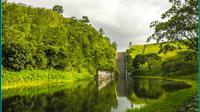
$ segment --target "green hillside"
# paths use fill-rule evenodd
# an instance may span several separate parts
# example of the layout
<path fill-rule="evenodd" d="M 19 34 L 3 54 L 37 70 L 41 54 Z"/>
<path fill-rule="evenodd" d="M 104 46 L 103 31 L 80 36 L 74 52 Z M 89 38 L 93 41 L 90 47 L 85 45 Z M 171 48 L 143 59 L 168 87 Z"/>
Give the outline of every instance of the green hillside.
<path fill-rule="evenodd" d="M 2 51 L 3 57 L 2 56 L 3 66 L 3 82 L 9 84 L 15 82 L 37 81 L 41 81 L 64 80 L 69 79 L 69 77 L 79 77 L 85 78 L 87 73 L 87 76 L 93 77 L 95 74 L 97 69 L 100 70 L 108 70 L 113 71 L 115 70 L 115 66 L 116 44 L 111 42 L 108 37 L 104 35 L 103 30 L 99 31 L 92 27 L 87 16 L 84 16 L 80 19 L 73 17 L 67 18 L 63 16 L 59 13 L 51 9 L 40 8 L 36 8 L 23 4 L 19 4 L 4 2 L 2 4 L 3 21 L 2 25 L 3 25 Z M 52 76 L 53 73 L 56 76 Z M 18 77 L 13 77 L 13 75 Z"/>
<path fill-rule="evenodd" d="M 137 54 L 141 54 L 154 53 L 158 53 L 160 49 L 160 47 L 159 49 L 160 44 L 148 44 L 144 45 L 135 45 L 128 49 L 127 52 L 133 59 Z M 161 53 L 158 55 L 162 57 L 162 61 L 168 60 L 168 59 L 172 58 L 177 55 L 177 52 L 182 51 L 187 49 L 183 49 L 179 50 L 176 50 L 171 52 L 165 53 L 167 54 Z"/>
<path fill-rule="evenodd" d="M 191 72 L 185 72 L 188 73 L 197 73 L 197 63 L 195 59 L 189 60 L 188 63 L 184 62 L 185 61 L 183 57 L 184 56 L 180 56 L 179 53 L 186 52 L 191 52 L 185 47 L 183 45 L 181 49 L 173 50 L 175 51 L 170 51 L 166 53 L 159 53 L 160 47 L 161 44 L 146 44 L 144 45 L 134 45 L 129 48 L 126 52 L 129 57 L 127 67 L 128 65 L 128 71 L 130 72 L 132 71 L 132 67 L 133 59 L 137 56 L 135 55 L 142 54 L 154 53 L 159 54 L 157 55 L 161 57 L 161 59 L 153 65 L 152 66 L 152 70 L 150 71 L 148 70 L 147 65 L 147 64 L 142 65 L 140 68 L 140 72 L 134 74 L 147 75 L 167 75 L 181 74 L 180 71 L 182 67 L 183 69 L 184 68 Z M 177 74 L 175 72 L 173 73 L 168 71 L 168 72 L 163 71 L 163 67 L 162 64 L 164 63 L 169 63 L 169 67 L 170 65 L 171 67 L 175 66 L 179 66 L 180 68 L 180 69 L 177 69 Z M 194 66 L 193 71 L 191 67 L 192 66 Z M 175 44 L 173 45 L 178 46 L 178 44 Z M 173 65 L 175 64 L 176 61 L 177 63 L 177 65 Z M 183 74 L 181 75 L 189 75 L 187 74 Z M 184 65 L 181 65 L 182 63 Z M 168 68 L 171 69 L 170 67 Z M 180 65 L 178 65 L 179 63 Z M 191 66 L 189 66 L 190 64 Z"/>

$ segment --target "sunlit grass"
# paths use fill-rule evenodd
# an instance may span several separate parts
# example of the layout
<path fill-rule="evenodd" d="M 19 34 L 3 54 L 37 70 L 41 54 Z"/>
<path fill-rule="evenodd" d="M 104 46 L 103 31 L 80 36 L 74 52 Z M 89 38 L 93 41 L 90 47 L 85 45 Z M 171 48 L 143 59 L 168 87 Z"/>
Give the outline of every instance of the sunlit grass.
<path fill-rule="evenodd" d="M 47 69 L 49 70 L 24 70 L 17 72 L 5 70 L 3 70 L 3 74 L 2 76 L 3 80 L 3 84 L 2 88 L 4 89 L 20 87 L 24 87 L 35 86 L 47 84 L 54 83 L 71 82 L 77 81 L 79 80 L 92 79 L 93 75 L 92 75 L 87 72 L 82 72 L 80 73 L 76 72 L 72 72 L 62 71 L 51 69 Z"/>

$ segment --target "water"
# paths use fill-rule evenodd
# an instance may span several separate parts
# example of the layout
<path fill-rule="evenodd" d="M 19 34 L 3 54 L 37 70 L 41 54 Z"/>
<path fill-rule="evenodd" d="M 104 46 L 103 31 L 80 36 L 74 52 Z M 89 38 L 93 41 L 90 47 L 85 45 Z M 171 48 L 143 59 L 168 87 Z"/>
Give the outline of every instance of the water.
<path fill-rule="evenodd" d="M 47 86 L 43 87 L 31 88 L 11 89 L 7 90 L 3 90 L 3 112 L 125 112 L 129 108 L 141 108 L 148 104 L 150 101 L 154 100 L 156 101 L 163 97 L 166 93 L 170 92 L 174 92 L 178 90 L 183 89 L 190 88 L 191 86 L 186 84 L 183 82 L 176 82 L 168 80 L 163 80 L 144 78 L 134 78 L 133 80 L 129 80 L 123 87 L 119 85 L 120 81 L 111 83 L 107 86 L 98 91 L 96 87 L 95 82 L 81 82 L 74 84 L 63 84 Z"/>

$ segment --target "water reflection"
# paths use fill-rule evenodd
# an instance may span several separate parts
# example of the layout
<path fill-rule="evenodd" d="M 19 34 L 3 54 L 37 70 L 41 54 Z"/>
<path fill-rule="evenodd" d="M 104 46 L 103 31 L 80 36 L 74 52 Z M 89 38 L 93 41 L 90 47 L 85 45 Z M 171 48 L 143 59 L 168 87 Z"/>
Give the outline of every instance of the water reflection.
<path fill-rule="evenodd" d="M 119 97 L 117 98 L 118 102 L 118 106 L 115 108 L 112 107 L 112 108 L 111 112 L 124 112 L 126 109 L 131 108 L 132 108 L 132 104 L 130 100 L 128 99 L 126 98 L 128 97 Z"/>
<path fill-rule="evenodd" d="M 94 83 L 91 83 L 86 86 L 78 86 L 74 88 L 70 88 L 53 93 L 48 93 L 36 94 L 34 95 L 30 93 L 30 95 L 19 95 L 3 99 L 3 111 L 6 112 L 109 112 L 111 111 L 111 107 L 115 107 L 117 106 L 117 102 L 113 84 L 110 85 L 100 91 L 96 91 L 96 87 L 95 87 Z M 59 88 L 59 87 L 60 86 L 56 87 Z"/>
<path fill-rule="evenodd" d="M 145 79 L 137 78 L 139 79 L 134 79 L 133 89 L 137 97 L 141 98 L 145 98 L 156 99 L 160 97 L 163 93 L 163 91 L 161 87 L 162 80 L 161 82 L 161 80 L 147 79 L 143 80 Z"/>
<path fill-rule="evenodd" d="M 38 88 L 29 88 L 17 89 L 3 90 L 3 111 L 6 112 L 125 112 L 129 108 L 141 108 L 149 103 L 147 101 L 154 100 L 158 100 L 168 92 L 173 92 L 176 90 L 192 87 L 182 82 L 177 82 L 166 80 L 162 80 L 142 78 L 135 78 L 129 81 L 126 86 L 127 90 L 126 90 L 126 94 L 121 95 L 117 89 L 117 86 L 115 82 L 113 82 L 104 88 L 98 91 L 96 87 L 95 82 L 82 82 L 78 84 L 72 84 L 70 85 L 66 84 L 56 85 Z"/>
<path fill-rule="evenodd" d="M 168 80 L 166 80 L 162 85 L 162 87 L 165 91 L 170 92 L 174 92 L 174 91 L 186 88 L 189 88 L 193 86 L 183 83 L 185 82 L 182 82 L 178 81 L 180 82 L 175 82 Z"/>
<path fill-rule="evenodd" d="M 186 89 L 191 87 L 191 85 L 189 85 L 183 82 L 177 81 L 179 82 L 177 82 L 170 80 L 163 80 L 151 78 L 148 78 L 134 77 L 132 81 L 129 82 L 129 92 L 128 97 L 131 101 L 131 102 L 135 104 L 139 104 L 143 106 L 144 106 L 150 102 L 151 101 L 157 101 L 165 97 L 165 94 L 169 92 L 173 92 L 182 89 Z"/>

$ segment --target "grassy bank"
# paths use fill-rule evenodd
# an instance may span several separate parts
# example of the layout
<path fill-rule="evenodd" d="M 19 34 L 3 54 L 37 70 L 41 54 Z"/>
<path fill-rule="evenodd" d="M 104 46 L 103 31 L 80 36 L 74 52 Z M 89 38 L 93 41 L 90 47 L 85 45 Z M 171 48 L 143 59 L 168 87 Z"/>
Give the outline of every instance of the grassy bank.
<path fill-rule="evenodd" d="M 166 53 L 157 53 L 160 51 L 160 47 L 158 47 L 162 44 L 157 43 L 159 44 L 154 44 L 138 45 L 134 45 L 129 48 L 126 52 L 129 58 L 128 59 L 127 67 L 129 72 L 132 72 L 133 75 L 150 75 L 159 76 L 161 75 L 171 77 L 185 77 L 195 74 L 197 74 L 197 68 L 198 70 L 197 63 L 197 58 L 195 58 L 195 54 L 192 54 L 192 50 L 191 52 L 188 48 L 187 50 L 186 47 L 182 46 L 182 49 L 177 49 L 173 51 L 170 51 Z M 150 70 L 147 62 L 144 63 L 139 65 L 139 68 L 134 68 L 133 64 L 134 60 L 137 56 L 142 54 L 143 55 L 151 54 L 152 52 L 160 57 L 160 59 L 151 63 L 151 70 Z M 175 42 L 174 45 L 176 45 Z"/>
<path fill-rule="evenodd" d="M 192 82 L 190 81 L 197 81 L 196 78 L 194 79 L 195 76 L 199 76 L 196 74 L 192 74 L 194 75 L 187 76 L 177 77 L 175 74 L 174 77 L 169 76 L 171 77 L 161 76 L 163 75 L 156 76 L 152 75 L 148 75 L 144 76 L 146 75 L 142 76 L 132 76 L 134 77 L 138 77 L 151 78 L 159 79 L 166 80 L 180 81 L 183 81 L 189 84 Z"/>
<path fill-rule="evenodd" d="M 3 80 L 3 84 L 2 88 L 5 89 L 11 88 L 36 86 L 48 84 L 58 83 L 69 82 L 73 82 L 81 80 L 92 79 L 92 75 L 91 75 L 87 72 L 84 71 L 80 73 L 76 72 L 70 72 L 57 70 L 51 69 L 47 69 L 49 70 L 24 70 L 17 72 L 7 70 L 3 70 L 3 77 L 2 75 Z"/>
<path fill-rule="evenodd" d="M 195 79 L 194 81 L 190 80 L 179 79 L 169 78 L 160 77 L 156 77 L 146 76 L 149 78 L 153 78 L 164 79 L 178 81 L 183 81 L 188 84 L 192 85 L 192 87 L 188 89 L 179 90 L 171 93 L 167 93 L 163 99 L 156 101 L 148 102 L 148 105 L 147 105 L 140 109 L 129 109 L 128 112 L 176 112 L 183 103 L 187 101 L 187 100 L 193 96 L 197 95 L 198 93 L 197 85 L 197 81 Z"/>

